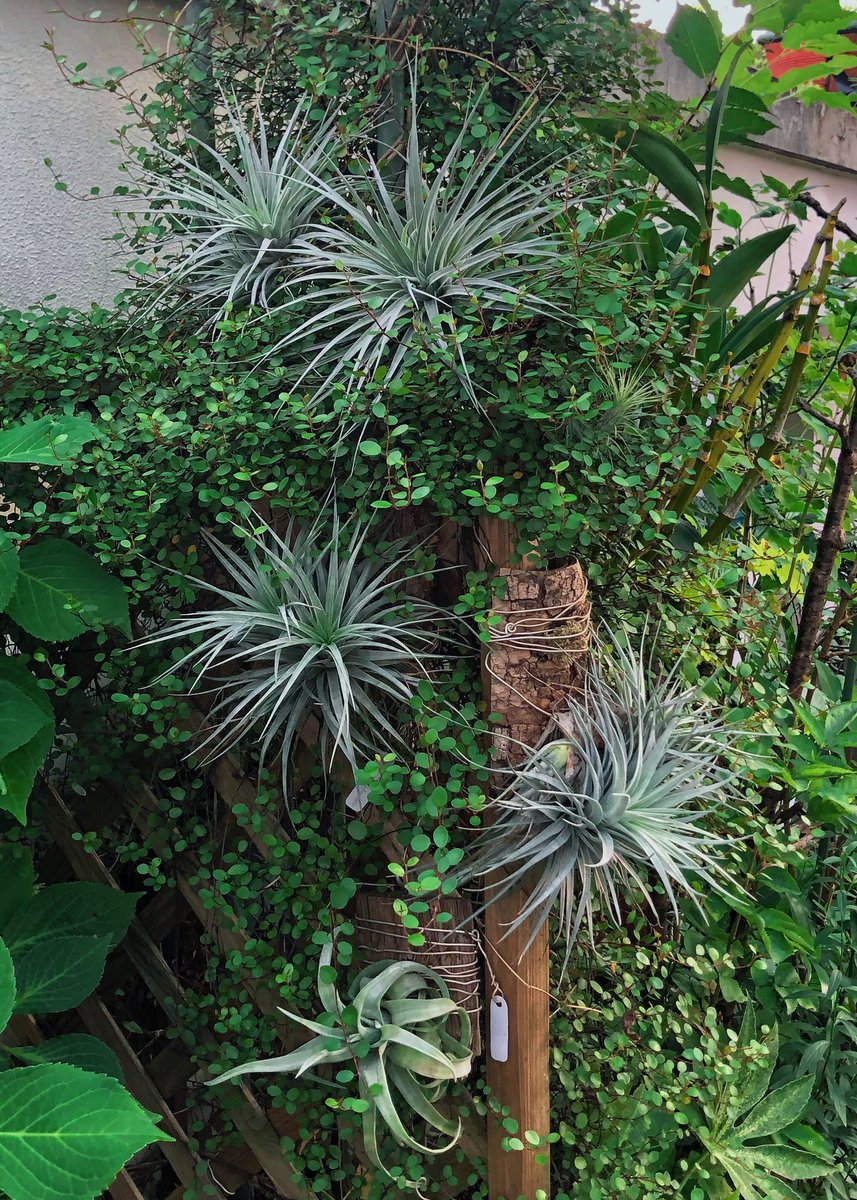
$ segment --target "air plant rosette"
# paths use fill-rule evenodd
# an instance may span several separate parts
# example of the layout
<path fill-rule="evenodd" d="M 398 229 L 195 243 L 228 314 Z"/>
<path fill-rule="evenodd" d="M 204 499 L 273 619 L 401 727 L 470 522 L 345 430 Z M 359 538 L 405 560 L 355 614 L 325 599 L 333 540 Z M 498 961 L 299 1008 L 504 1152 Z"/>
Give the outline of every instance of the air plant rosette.
<path fill-rule="evenodd" d="M 312 395 L 318 399 L 346 372 L 349 391 L 384 368 L 388 383 L 402 371 L 409 348 L 418 341 L 451 367 L 473 401 L 476 397 L 465 355 L 466 337 L 456 326 L 464 314 L 489 323 L 500 312 L 527 319 L 548 315 L 567 321 L 569 315 L 545 294 L 547 280 L 563 263 L 562 242 L 555 229 L 558 185 L 551 179 L 553 162 L 522 168 L 516 157 L 533 129 L 529 116 L 516 120 L 474 155 L 466 137 L 476 114 L 471 107 L 445 158 L 436 168 L 424 158 L 418 135 L 418 106 L 414 79 L 401 189 L 390 181 L 367 150 L 363 177 L 338 171 L 335 127 L 330 115 L 315 126 L 302 116 L 300 103 L 272 154 L 260 112 L 255 113 L 256 136 L 228 104 L 227 116 L 236 152 L 236 166 L 212 147 L 202 146 L 217 168 L 209 171 L 195 159 L 167 152 L 167 166 L 176 179 L 155 178 L 152 189 L 156 212 L 173 221 L 186 251 L 168 271 L 162 297 L 181 283 L 207 312 L 206 324 L 216 327 L 231 303 L 249 304 L 259 320 L 295 321 L 265 354 L 292 360 L 295 390 L 312 375 Z"/>
<path fill-rule="evenodd" d="M 339 753 L 354 772 L 363 761 L 405 743 L 394 721 L 397 706 L 408 705 L 436 645 L 443 613 L 434 606 L 401 594 L 401 565 L 370 558 L 363 552 L 368 527 L 355 524 L 346 535 L 335 513 L 330 532 L 324 535 L 319 520 L 299 530 L 291 521 L 282 536 L 263 522 L 245 532 L 247 549 L 241 554 L 214 538 L 207 538 L 225 582 L 218 584 L 195 578 L 192 583 L 218 598 L 218 607 L 179 615 L 169 625 L 146 638 L 142 643 L 197 642 L 161 678 L 192 671 L 191 692 L 205 690 L 216 696 L 207 718 L 208 733 L 200 747 L 206 762 L 218 757 L 252 734 L 264 765 L 275 746 L 282 763 L 284 792 L 294 744 L 311 717 L 318 721 L 317 745 L 323 767 L 328 770 Z"/>
<path fill-rule="evenodd" d="M 255 131 L 246 125 L 234 103 L 224 105 L 234 151 L 234 163 L 213 146 L 190 138 L 193 157 L 161 147 L 168 168 L 149 178 L 154 218 L 167 216 L 180 238 L 181 257 L 167 269 L 158 301 L 179 287 L 191 294 L 187 303 L 210 312 L 205 323 L 215 330 L 231 304 L 244 304 L 267 311 L 276 300 L 282 301 L 294 245 L 310 226 L 324 200 L 315 181 L 331 168 L 336 156 L 335 125 L 330 115 L 320 122 L 308 122 L 297 105 L 275 147 L 271 145 L 260 108 L 254 114 Z"/>
<path fill-rule="evenodd" d="M 337 989 L 331 942 L 322 950 L 318 974 L 318 989 L 322 1012 L 315 1021 L 281 1009 L 287 1017 L 305 1027 L 314 1037 L 286 1055 L 236 1066 L 211 1081 L 213 1086 L 247 1074 L 290 1074 L 297 1078 L 321 1068 L 352 1063 L 357 1082 L 364 1144 L 369 1161 L 386 1174 L 392 1174 L 380 1155 L 379 1125 L 386 1126 L 396 1143 L 424 1155 L 435 1156 L 451 1150 L 461 1136 L 462 1121 L 452 1119 L 437 1108 L 451 1085 L 466 1078 L 472 1067 L 469 1014 L 451 998 L 446 983 L 436 972 L 417 962 L 380 962 L 364 968 L 350 985 L 345 1002 Z M 449 1140 L 439 1146 L 423 1144 L 408 1130 L 401 1116 L 406 1111 Z M 461 1036 L 453 1036 L 447 1026 L 453 1016 L 460 1022 Z M 396 1176 L 400 1186 L 415 1188 L 419 1185 Z"/>
<path fill-rule="evenodd" d="M 731 843 L 710 828 L 710 822 L 730 799 L 735 772 L 722 762 L 739 733 L 709 713 L 699 689 L 682 685 L 678 665 L 664 679 L 652 681 L 651 660 L 640 650 L 636 654 L 612 638 L 612 656 L 601 653 L 588 675 L 584 696 L 555 718 L 563 736 L 531 751 L 493 803 L 494 819 L 477 838 L 459 873 L 459 882 L 484 881 L 486 906 L 522 887 L 530 893 L 508 932 L 530 921 L 528 947 L 557 907 L 560 931 L 566 942 L 566 960 L 585 920 L 592 938 L 594 904 L 619 924 L 623 917 L 622 894 L 640 894 L 657 919 L 658 912 L 651 886 L 652 876 L 659 881 L 675 916 L 679 916 L 676 889 L 686 892 L 699 906 L 693 879 L 721 893 L 742 891 L 726 870 L 724 851 Z"/>

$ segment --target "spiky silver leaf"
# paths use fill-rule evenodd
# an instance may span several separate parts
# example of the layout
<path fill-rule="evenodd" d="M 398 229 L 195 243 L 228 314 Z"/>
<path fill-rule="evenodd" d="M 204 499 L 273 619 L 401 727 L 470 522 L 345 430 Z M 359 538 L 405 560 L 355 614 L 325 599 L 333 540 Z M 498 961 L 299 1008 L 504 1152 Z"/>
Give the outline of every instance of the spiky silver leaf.
<path fill-rule="evenodd" d="M 299 1076 L 321 1065 L 357 1064 L 360 1098 L 367 1103 L 362 1117 L 364 1145 L 371 1161 L 385 1173 L 390 1173 L 381 1159 L 378 1143 L 378 1121 L 386 1125 L 399 1145 L 430 1155 L 443 1153 L 453 1146 L 461 1134 L 461 1120 L 451 1120 L 435 1107 L 452 1082 L 466 1078 L 472 1066 L 470 1017 L 451 997 L 443 977 L 423 964 L 405 961 L 374 963 L 355 976 L 345 1003 L 328 977 L 334 949 L 328 942 L 320 958 L 318 988 L 323 1010 L 316 1022 L 282 1011 L 316 1036 L 287 1055 L 239 1065 L 211 1081 L 213 1085 L 248 1074 L 284 1073 Z M 451 1140 L 439 1147 L 426 1145 L 417 1140 L 404 1124 L 401 1113 L 408 1110 Z M 451 1016 L 460 1021 L 461 1037 L 455 1037 L 447 1028 Z M 342 1014 L 347 1006 L 354 1020 L 344 1024 Z"/>
<path fill-rule="evenodd" d="M 621 891 L 639 892 L 656 913 L 648 882 L 652 875 L 659 879 L 677 917 L 676 888 L 695 896 L 692 877 L 721 892 L 732 885 L 723 863 L 725 841 L 708 827 L 708 819 L 727 800 L 734 775 L 722 763 L 722 755 L 736 735 L 708 713 L 699 690 L 682 687 L 675 669 L 665 680 L 652 682 L 644 652 L 632 653 L 614 640 L 612 657 L 593 664 L 584 699 L 556 718 L 564 736 L 533 751 L 494 803 L 495 819 L 480 835 L 460 874 L 463 881 L 493 877 L 486 886 L 487 904 L 524 885 L 530 893 L 511 929 L 533 918 L 530 942 L 557 905 L 561 930 L 570 949 L 585 919 L 591 930 L 594 897 L 617 922 L 622 919 Z"/>
<path fill-rule="evenodd" d="M 209 715 L 210 733 L 203 747 L 209 759 L 220 755 L 253 730 L 257 733 L 263 762 L 274 743 L 279 745 L 285 777 L 293 742 L 311 715 L 319 721 L 318 743 L 323 763 L 327 765 L 339 748 L 356 770 L 360 753 L 367 758 L 399 741 L 399 734 L 389 718 L 389 706 L 409 701 L 436 639 L 441 612 L 433 606 L 392 594 L 397 566 L 368 559 L 363 550 L 367 529 L 356 525 L 343 548 L 337 518 L 329 537 L 323 538 L 316 524 L 297 532 L 291 522 L 282 537 L 263 522 L 258 532 L 249 533 L 245 557 L 215 539 L 207 539 L 227 582 L 223 587 L 199 579 L 192 582 L 219 598 L 220 607 L 182 614 L 169 627 L 146 638 L 146 643 L 200 640 L 166 675 L 192 668 L 196 674 L 191 690 L 203 681 L 219 695 Z"/>
<path fill-rule="evenodd" d="M 335 132 L 330 119 L 313 126 L 305 123 L 298 105 L 273 151 L 270 147 L 262 112 L 255 113 L 255 135 L 238 112 L 227 104 L 226 114 L 237 154 L 236 165 L 210 145 L 196 143 L 202 152 L 186 158 L 163 149 L 169 167 L 155 181 L 154 199 L 169 212 L 181 235 L 183 255 L 167 275 L 167 291 L 180 285 L 192 292 L 193 302 L 207 312 L 207 322 L 214 325 L 233 301 L 268 309 L 282 290 L 296 240 L 307 230 L 324 198 L 314 182 L 324 174 L 334 158 Z"/>

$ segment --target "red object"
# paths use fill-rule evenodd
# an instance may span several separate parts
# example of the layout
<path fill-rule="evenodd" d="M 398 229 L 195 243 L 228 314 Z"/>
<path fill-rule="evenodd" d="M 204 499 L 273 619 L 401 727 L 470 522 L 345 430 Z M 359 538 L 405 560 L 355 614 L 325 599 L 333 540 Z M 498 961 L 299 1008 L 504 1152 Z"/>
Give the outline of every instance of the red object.
<path fill-rule="evenodd" d="M 781 40 L 772 40 L 763 44 L 769 69 L 773 77 L 779 81 L 788 71 L 823 64 L 828 60 L 825 56 L 804 47 L 797 49 L 784 49 Z M 826 90 L 833 92 L 840 90 L 836 82 L 836 77 L 829 75 L 822 75 L 815 82 Z M 850 29 L 842 33 L 857 45 L 857 31 Z M 857 77 L 857 66 L 841 73 L 850 77 Z"/>

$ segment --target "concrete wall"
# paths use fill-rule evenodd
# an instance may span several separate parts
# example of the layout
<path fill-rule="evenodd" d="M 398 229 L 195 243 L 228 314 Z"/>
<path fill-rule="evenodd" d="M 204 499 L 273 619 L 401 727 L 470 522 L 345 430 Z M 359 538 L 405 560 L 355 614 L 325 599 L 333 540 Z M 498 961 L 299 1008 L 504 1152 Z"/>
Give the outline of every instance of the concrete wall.
<path fill-rule="evenodd" d="M 46 29 L 55 29 L 58 49 L 67 55 L 70 66 L 86 61 L 93 75 L 105 74 L 110 66 L 136 67 L 138 61 L 132 37 L 124 25 L 89 23 L 73 19 L 100 7 L 103 21 L 127 14 L 127 0 L 63 0 L 68 17 L 57 11 L 55 0 L 0 0 L 0 147 L 2 151 L 0 202 L 4 231 L 0 243 L 0 306 L 26 306 L 54 292 L 61 303 L 85 306 L 93 302 L 110 303 L 124 282 L 116 272 L 123 262 L 110 238 L 117 228 L 110 191 L 122 179 L 117 170 L 121 152 L 110 142 L 125 119 L 119 97 L 73 88 L 63 80 L 50 52 L 40 47 L 46 40 Z M 43 162 L 48 157 L 69 186 L 69 193 L 85 194 L 98 185 L 106 198 L 83 201 L 55 190 L 53 178 Z"/>

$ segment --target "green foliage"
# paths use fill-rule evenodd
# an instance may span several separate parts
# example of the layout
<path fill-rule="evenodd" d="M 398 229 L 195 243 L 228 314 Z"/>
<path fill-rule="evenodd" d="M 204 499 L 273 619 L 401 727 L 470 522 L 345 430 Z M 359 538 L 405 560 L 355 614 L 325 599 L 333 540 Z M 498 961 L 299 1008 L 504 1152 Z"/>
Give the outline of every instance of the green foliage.
<path fill-rule="evenodd" d="M 341 971 L 359 973 L 363 961 L 351 904 L 361 888 L 386 893 L 415 958 L 426 940 L 423 927 L 449 893 L 496 782 L 486 753 L 490 735 L 475 650 L 497 623 L 481 520 L 507 521 L 519 549 L 552 566 L 580 556 L 599 615 L 637 634 L 656 612 L 662 656 L 723 715 L 749 742 L 721 861 L 748 894 L 694 888 L 706 920 L 670 881 L 646 880 L 658 926 L 620 899 L 620 927 L 594 897 L 591 939 L 580 939 L 553 990 L 554 1193 L 562 1200 L 735 1199 L 734 1167 L 762 1194 L 853 1200 L 857 1087 L 854 850 L 850 833 L 850 716 L 841 710 L 853 606 L 854 547 L 846 547 L 828 597 L 815 692 L 795 710 L 783 690 L 801 596 L 824 514 L 836 449 L 824 420 L 848 409 L 852 386 L 836 355 L 852 343 L 854 254 L 842 255 L 828 290 L 826 319 L 777 442 L 761 453 L 783 393 L 816 274 L 737 317 L 731 305 L 781 238 L 743 239 L 719 188 L 754 194 L 717 167 L 718 146 L 765 132 L 770 80 L 743 34 L 710 69 L 720 33 L 713 15 L 680 13 L 671 38 L 718 80 L 693 113 L 651 90 L 641 99 L 627 15 L 536 0 L 424 5 L 412 42 L 420 99 L 417 201 L 435 185 L 457 139 L 456 176 L 438 195 L 438 213 L 538 92 L 539 118 L 515 147 L 514 169 L 560 201 L 537 232 L 561 246 L 562 266 L 526 294 L 540 309 L 481 313 L 462 296 L 454 328 L 426 320 L 394 371 L 341 372 L 322 393 L 294 382 L 318 350 L 314 330 L 296 357 L 272 352 L 308 318 L 297 306 L 258 321 L 263 285 L 240 294 L 226 270 L 212 342 L 188 308 L 166 323 L 152 319 L 149 288 L 130 290 L 117 311 L 6 313 L 0 374 L 8 423 L 86 418 L 97 433 L 66 456 L 57 438 L 43 475 L 12 464 L 3 494 L 21 510 L 14 541 L 73 540 L 127 586 L 135 629 L 146 633 L 181 612 L 194 621 L 199 581 L 224 585 L 207 533 L 243 559 L 251 510 L 329 529 L 331 493 L 365 533 L 366 558 L 388 563 L 403 536 L 420 547 L 407 591 L 456 614 L 458 623 L 433 627 L 438 655 L 388 718 L 401 739 L 355 749 L 357 807 L 342 818 L 317 765 L 296 762 L 286 813 L 280 784 L 262 768 L 256 802 L 235 804 L 225 842 L 206 771 L 191 757 L 187 705 L 174 695 L 171 642 L 124 646 L 123 626 L 93 620 L 70 646 L 18 629 L 15 642 L 39 679 L 29 692 L 2 668 L 0 678 L 63 716 L 62 775 L 92 844 L 153 893 L 189 876 L 212 922 L 241 938 L 226 949 L 216 933 L 174 939 L 188 998 L 174 1027 L 201 1073 L 283 1054 L 273 1022 L 258 1013 L 257 990 L 303 1014 L 312 1011 L 319 949 L 335 937 Z M 248 179 L 222 96 L 276 147 L 300 103 L 311 130 L 336 106 L 337 195 L 388 198 L 402 222 L 395 157 L 381 157 L 407 116 L 399 42 L 369 38 L 363 3 L 256 5 L 220 0 L 206 29 L 204 56 L 190 28 L 171 29 L 169 57 L 148 43 L 143 52 L 162 72 L 141 100 L 120 72 L 98 83 L 65 65 L 75 83 L 119 93 L 143 126 L 120 132 L 147 177 L 182 155 L 188 130 Z M 264 1075 L 265 1099 L 295 1126 L 283 1149 L 314 1195 L 385 1200 L 390 1179 L 367 1175 L 353 1144 L 363 1117 L 356 1068 L 346 1080 Z M 485 1196 L 483 1169 L 458 1145 L 437 1161 L 396 1140 L 385 1120 L 376 1121 L 377 1157 L 426 1192 Z M 707 1147 L 718 1105 L 734 1100 L 739 1058 L 766 1094 L 807 1101 L 799 1120 L 751 1137 L 763 1094 Z M 123 200 L 134 212 L 121 239 L 139 280 L 155 276 L 146 254 L 186 220 L 193 261 L 196 218 Z M 86 797 L 141 768 L 154 797 L 149 836 L 129 831 L 125 816 L 90 808 Z M 193 1151 L 212 1159 L 231 1134 L 228 1103 L 209 1090 L 189 1093 L 188 1128 Z M 807 218 L 802 190 L 768 178 L 761 192 L 783 227 Z M 328 196 L 331 245 L 366 240 L 354 214 Z M 770 27 L 806 41 L 813 10 L 773 6 Z M 756 481 L 710 546 L 698 540 L 748 477 Z M 0 546 L 0 598 L 13 596 L 19 564 L 11 539 Z M 239 181 L 201 147 L 199 167 L 237 198 Z M 749 1003 L 763 1032 L 739 1052 L 737 1026 Z M 98 1065 L 94 1049 L 66 1043 L 57 1053 L 90 1070 Z M 32 742 L 53 732 L 50 724 L 8 754 L 34 775 Z M 511 1113 L 499 1115 L 512 1148 L 531 1142 Z M 462 401 L 459 351 L 482 410 Z M 715 188 L 729 236 L 711 241 Z M 67 929 L 98 953 L 106 930 Z M 576 117 L 593 96 L 600 126 L 583 127 Z M 56 611 L 87 621 L 85 594 Z M 272 268 L 255 240 L 244 266 Z M 804 1180 L 790 1176 L 820 1162 L 837 1170 Z M 683 923 L 681 943 L 671 925 L 670 886 Z M 777 93 L 811 95 L 812 86 L 785 81 Z M 474 1073 L 479 1110 L 496 1105 Z M 789 810 L 787 830 L 765 818 Z M 259 766 L 248 739 L 245 768 Z"/>
<path fill-rule="evenodd" d="M 68 641 L 89 629 L 111 624 L 130 632 L 127 597 L 121 585 L 109 576 L 91 556 L 68 541 L 53 538 L 16 548 L 12 533 L 0 533 L 0 609 L 7 615 L 1 626 L 8 645 L 0 670 L 0 808 L 25 823 L 26 805 L 36 776 L 54 741 L 54 720 L 52 708 L 31 674 L 10 656 L 10 649 L 21 640 L 15 625 L 28 634 L 47 642 Z M 57 419 L 45 417 L 0 431 L 0 464 L 55 465 L 69 462 L 96 433 L 87 417 L 68 416 Z"/>
<path fill-rule="evenodd" d="M 2 1046 L 5 1068 L 0 1074 L 0 1188 L 10 1200 L 93 1200 L 109 1185 L 125 1162 L 145 1146 L 169 1137 L 156 1127 L 155 1117 L 139 1106 L 122 1085 L 120 1064 L 107 1046 L 89 1035 L 71 1034 L 43 1040 L 35 1046 L 13 1042 Z M 4 904 L 0 933 L 0 1022 L 4 1031 L 15 1013 L 40 1014 L 65 1011 L 85 999 L 101 979 L 108 950 L 121 939 L 131 919 L 136 899 L 100 885 L 83 883 L 61 884 L 32 893 L 32 865 L 26 856 L 5 855 Z M 10 1058 L 26 1065 L 9 1067 Z"/>
<path fill-rule="evenodd" d="M 779 1039 L 776 1023 L 762 1041 L 766 1054 L 761 1064 L 752 1057 L 752 1049 L 756 1041 L 756 1019 L 752 1007 L 748 1005 L 735 1049 L 737 1062 L 732 1079 L 722 1087 L 711 1116 L 711 1128 L 701 1136 L 713 1161 L 725 1169 L 743 1200 L 762 1200 L 770 1196 L 794 1197 L 798 1194 L 781 1182 L 817 1178 L 837 1170 L 831 1160 L 832 1148 L 823 1156 L 777 1138 L 799 1122 L 807 1109 L 815 1080 L 809 1075 L 797 1078 L 772 1091 L 768 1091 L 778 1055 Z"/>

